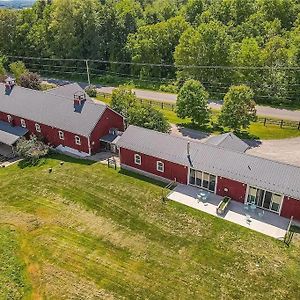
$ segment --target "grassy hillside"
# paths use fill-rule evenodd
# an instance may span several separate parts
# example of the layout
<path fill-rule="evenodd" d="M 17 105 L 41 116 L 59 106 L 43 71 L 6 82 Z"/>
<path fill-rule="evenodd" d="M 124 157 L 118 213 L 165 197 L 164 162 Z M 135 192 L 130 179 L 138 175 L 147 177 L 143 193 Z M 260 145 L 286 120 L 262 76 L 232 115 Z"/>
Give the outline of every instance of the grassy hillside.
<path fill-rule="evenodd" d="M 296 240 L 289 249 L 281 242 L 239 226 L 175 203 L 161 204 L 161 185 L 129 173 L 119 172 L 102 165 L 71 159 L 64 156 L 53 156 L 35 167 L 14 166 L 0 170 L 0 187 L 1 191 L 0 206 L 0 299 L 117 299 L 121 298 L 134 299 L 300 299 L 300 293 L 300 243 Z M 53 172 L 49 174 L 48 167 L 53 167 Z M 60 167 L 61 159 L 66 162 Z"/>

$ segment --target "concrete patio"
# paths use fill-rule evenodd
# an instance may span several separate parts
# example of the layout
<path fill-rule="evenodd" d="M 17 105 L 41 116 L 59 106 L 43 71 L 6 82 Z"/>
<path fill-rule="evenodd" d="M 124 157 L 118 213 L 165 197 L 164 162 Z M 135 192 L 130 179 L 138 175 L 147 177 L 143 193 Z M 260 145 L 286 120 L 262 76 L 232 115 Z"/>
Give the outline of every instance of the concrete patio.
<path fill-rule="evenodd" d="M 274 213 L 268 211 L 264 211 L 264 215 L 260 218 L 257 212 L 262 212 L 261 208 L 254 211 L 245 209 L 243 204 L 235 201 L 231 201 L 228 210 L 221 216 L 216 213 L 216 209 L 219 203 L 224 198 L 210 192 L 208 199 L 204 202 L 198 201 L 197 196 L 199 193 L 200 189 L 195 187 L 184 185 L 178 185 L 169 193 L 168 198 L 169 199 L 183 204 L 226 220 L 240 225 L 278 239 L 283 240 L 289 223 L 289 219 L 284 218 Z M 250 222 L 247 218 L 246 215 L 250 215 Z"/>

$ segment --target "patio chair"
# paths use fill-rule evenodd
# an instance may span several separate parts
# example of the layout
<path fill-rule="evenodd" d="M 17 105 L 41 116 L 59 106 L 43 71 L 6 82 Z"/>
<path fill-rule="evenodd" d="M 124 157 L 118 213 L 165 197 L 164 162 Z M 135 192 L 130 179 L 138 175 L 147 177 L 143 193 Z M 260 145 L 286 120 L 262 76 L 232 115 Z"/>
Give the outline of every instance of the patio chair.
<path fill-rule="evenodd" d="M 197 194 L 196 199 L 197 199 L 197 203 L 198 203 L 202 202 L 203 198 L 200 194 Z"/>
<path fill-rule="evenodd" d="M 254 213 L 257 207 L 253 202 L 250 206 L 251 209 Z"/>
<path fill-rule="evenodd" d="M 263 218 L 264 214 L 264 210 L 263 210 L 259 212 L 258 211 L 258 216 L 261 218 Z"/>
<path fill-rule="evenodd" d="M 250 226 L 251 220 L 251 216 L 248 214 L 246 214 L 246 220 L 247 224 L 249 224 Z"/>

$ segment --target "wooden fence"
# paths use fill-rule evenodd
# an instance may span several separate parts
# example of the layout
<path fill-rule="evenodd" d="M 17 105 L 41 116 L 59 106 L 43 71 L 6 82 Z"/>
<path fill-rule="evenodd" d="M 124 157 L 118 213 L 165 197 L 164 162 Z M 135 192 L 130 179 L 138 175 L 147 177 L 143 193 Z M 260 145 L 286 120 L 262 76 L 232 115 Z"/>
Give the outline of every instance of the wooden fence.
<path fill-rule="evenodd" d="M 269 125 L 268 124 L 280 126 L 280 128 L 288 127 L 290 128 L 294 128 L 298 130 L 300 130 L 300 121 L 293 121 L 285 120 L 273 119 L 264 117 L 258 117 L 257 122 L 265 124 L 263 125 L 265 126 Z"/>
<path fill-rule="evenodd" d="M 275 119 L 264 117 L 258 117 L 257 120 L 258 123 L 263 123 L 265 127 L 269 124 L 272 125 L 276 125 L 282 128 L 286 127 L 295 129 L 300 130 L 300 121 L 295 121 Z M 176 104 L 168 102 L 164 102 L 152 100 L 144 99 L 140 99 L 138 100 L 142 103 L 147 103 L 150 105 L 158 107 L 162 109 L 170 110 L 174 112 L 176 108 Z M 100 93 L 104 98 L 108 98 L 111 96 L 110 94 Z"/>

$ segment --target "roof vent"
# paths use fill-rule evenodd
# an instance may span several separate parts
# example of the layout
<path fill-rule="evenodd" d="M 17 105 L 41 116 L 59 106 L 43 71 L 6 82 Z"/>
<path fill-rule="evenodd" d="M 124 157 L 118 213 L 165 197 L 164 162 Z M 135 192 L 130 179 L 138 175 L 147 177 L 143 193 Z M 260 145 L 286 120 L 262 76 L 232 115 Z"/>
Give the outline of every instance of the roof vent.
<path fill-rule="evenodd" d="M 86 100 L 86 94 L 84 92 L 80 91 L 74 94 L 74 111 L 80 113 L 81 113 L 82 110 L 85 102 Z"/>
<path fill-rule="evenodd" d="M 14 86 L 15 86 L 15 80 L 13 78 L 9 77 L 5 80 L 5 95 L 10 95 L 12 91 Z"/>

